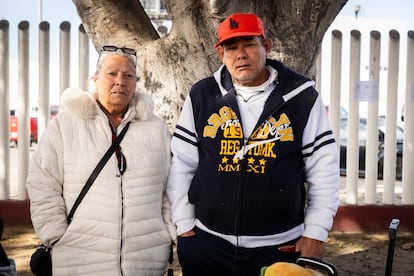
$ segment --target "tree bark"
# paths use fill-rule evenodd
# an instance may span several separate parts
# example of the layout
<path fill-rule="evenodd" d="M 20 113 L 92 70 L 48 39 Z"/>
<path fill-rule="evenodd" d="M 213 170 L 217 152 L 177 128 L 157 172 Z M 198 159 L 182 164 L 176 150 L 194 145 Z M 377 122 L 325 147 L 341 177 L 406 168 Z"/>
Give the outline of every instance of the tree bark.
<path fill-rule="evenodd" d="M 165 0 L 164 2 L 172 21 L 172 28 L 168 35 L 160 38 L 144 9 L 138 0 L 113 1 L 109 0 L 73 0 L 85 29 L 96 49 L 106 44 L 135 48 L 138 53 L 137 73 L 141 78 L 138 85 L 154 97 L 156 113 L 165 120 L 172 130 L 177 120 L 184 100 L 192 84 L 197 81 L 212 74 L 221 64 L 214 47 L 217 40 L 216 31 L 219 23 L 232 13 L 241 12 L 253 12 L 262 18 L 267 36 L 272 39 L 274 44 L 270 57 L 280 60 L 293 69 L 310 77 L 315 75 L 313 66 L 318 55 L 324 34 L 347 0 L 276 0 L 272 1 L 266 0 L 249 1 L 237 0 Z"/>

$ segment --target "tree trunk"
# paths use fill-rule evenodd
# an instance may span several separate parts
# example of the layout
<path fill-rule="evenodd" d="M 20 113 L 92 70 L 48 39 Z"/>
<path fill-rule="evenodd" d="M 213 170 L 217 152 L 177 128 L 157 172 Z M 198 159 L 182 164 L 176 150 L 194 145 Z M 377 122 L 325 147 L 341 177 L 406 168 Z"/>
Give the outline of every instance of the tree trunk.
<path fill-rule="evenodd" d="M 141 79 L 138 84 L 154 97 L 156 111 L 167 123 L 172 130 L 177 120 L 184 100 L 192 84 L 197 81 L 212 74 L 221 64 L 214 47 L 217 40 L 216 33 L 218 24 L 229 14 L 237 12 L 254 12 L 263 19 L 266 35 L 273 40 L 274 46 L 270 57 L 280 60 L 293 69 L 310 77 L 314 76 L 313 66 L 319 52 L 324 33 L 347 0 L 278 0 L 270 1 L 262 0 L 254 1 L 232 0 L 164 0 L 172 22 L 172 29 L 168 35 L 160 37 L 138 0 L 113 1 L 109 0 L 73 0 L 85 29 L 97 50 L 105 44 L 136 48 L 138 55 L 138 73 Z"/>

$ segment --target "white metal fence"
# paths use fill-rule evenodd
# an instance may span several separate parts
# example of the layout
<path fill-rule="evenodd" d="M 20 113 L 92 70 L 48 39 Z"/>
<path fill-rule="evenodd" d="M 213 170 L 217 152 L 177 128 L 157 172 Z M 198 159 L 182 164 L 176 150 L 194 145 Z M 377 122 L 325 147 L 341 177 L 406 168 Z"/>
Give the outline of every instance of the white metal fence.
<path fill-rule="evenodd" d="M 381 45 L 381 33 L 377 31 L 371 31 L 369 35 L 369 49 L 362 49 L 369 52 L 368 79 L 362 80 L 361 75 L 361 33 L 357 30 L 352 30 L 349 35 L 349 53 L 343 54 L 344 34 L 338 30 L 333 30 L 331 34 L 330 65 L 330 88 L 329 115 L 336 138 L 343 150 L 346 145 L 346 151 L 341 150 L 341 157 L 346 163 L 346 194 L 345 203 L 350 204 L 396 204 L 396 183 L 400 184 L 399 195 L 401 199 L 398 204 L 410 205 L 414 203 L 414 116 L 414 31 L 407 31 L 407 46 L 400 45 L 400 33 L 395 30 L 390 30 L 388 34 L 388 45 Z M 403 88 L 404 123 L 402 127 L 397 124 L 401 113 L 397 107 L 399 86 Z M 385 46 L 388 50 L 388 66 L 380 66 L 380 49 Z M 400 49 L 404 49 L 407 57 L 403 64 L 400 63 Z M 364 191 L 363 203 L 358 200 L 358 192 L 362 187 Z M 385 104 L 385 113 L 379 116 L 379 103 Z M 381 187 L 382 202 L 378 203 L 378 191 Z M 361 180 L 361 161 L 363 165 L 365 178 Z M 348 82 L 349 91 L 343 91 L 344 82 Z M 386 78 L 380 78 L 380 69 L 386 74 Z M 406 72 L 405 78 L 398 75 L 402 71 Z M 349 61 L 343 61 L 343 56 L 349 56 Z M 342 107 L 348 110 L 346 115 L 341 111 Z M 344 79 L 344 71 L 347 71 L 348 79 Z M 321 72 L 322 59 L 318 64 Z M 365 115 L 360 117 L 361 108 Z M 350 67 L 344 69 L 344 62 Z M 386 129 L 384 137 L 380 133 Z M 319 76 L 318 81 L 325 76 Z M 400 83 L 403 78 L 406 83 Z M 400 70 L 404 66 L 406 70 Z M 382 95 L 379 91 L 385 91 Z M 378 180 L 381 175 L 382 181 Z M 343 102 L 344 97 L 347 101 Z"/>
<path fill-rule="evenodd" d="M 27 198 L 25 183 L 28 169 L 30 150 L 29 146 L 30 132 L 30 91 L 33 87 L 31 75 L 38 75 L 38 101 L 37 124 L 39 137 L 43 133 L 50 116 L 49 88 L 51 83 L 59 83 L 59 92 L 52 91 L 58 93 L 62 93 L 64 89 L 70 86 L 70 74 L 75 68 L 79 75 L 78 86 L 86 90 L 88 86 L 89 68 L 89 40 L 82 25 L 79 26 L 78 64 L 70 64 L 70 57 L 73 52 L 73 46 L 71 46 L 71 25 L 66 20 L 59 25 L 59 34 L 52 37 L 59 37 L 59 73 L 58 78 L 50 79 L 50 55 L 51 35 L 49 22 L 41 22 L 38 27 L 38 59 L 36 63 L 38 67 L 32 70 L 30 52 L 33 47 L 30 42 L 29 22 L 23 21 L 18 24 L 17 45 L 17 94 L 16 112 L 18 119 L 18 144 L 16 160 L 17 164 L 10 164 L 11 151 L 9 144 L 9 137 L 10 127 L 9 123 L 10 103 L 10 78 L 10 46 L 15 41 L 10 41 L 9 24 L 8 20 L 0 20 L 0 115 L 0 160 L 0 200 L 9 199 L 16 199 L 23 200 Z M 18 174 L 11 176 L 11 172 Z M 12 170 L 13 165 L 17 170 Z M 16 91 L 12 91 L 15 96 Z M 11 190 L 16 191 L 12 194 Z"/>
<path fill-rule="evenodd" d="M 395 29 L 389 32 L 386 98 L 385 128 L 387 129 L 384 140 L 379 142 L 379 116 L 378 107 L 380 95 L 379 88 L 385 85 L 380 80 L 380 60 L 381 34 L 375 30 L 370 33 L 369 60 L 369 79 L 362 81 L 360 76 L 361 60 L 361 32 L 353 29 L 349 35 L 349 58 L 348 79 L 344 79 L 343 44 L 343 33 L 335 29 L 331 34 L 331 47 L 329 57 L 331 63 L 329 76 L 330 85 L 329 117 L 338 143 L 338 151 L 346 145 L 346 151 L 341 151 L 342 159 L 346 161 L 344 191 L 345 195 L 344 204 L 414 204 L 414 62 L 414 31 L 407 32 L 406 64 L 399 63 L 400 35 Z M 0 163 L 0 200 L 9 199 L 26 199 L 25 179 L 27 174 L 30 151 L 29 146 L 29 63 L 29 38 L 28 23 L 24 21 L 19 24 L 18 33 L 18 96 L 17 115 L 19 119 L 19 136 L 21 140 L 17 149 L 17 171 L 11 171 L 9 139 L 9 51 L 9 24 L 3 19 L 0 23 L 0 112 L 1 116 L 0 137 L 0 158 L 5 161 Z M 40 136 L 49 120 L 49 83 L 57 80 L 50 80 L 50 31 L 48 22 L 41 22 L 39 26 L 39 93 L 38 132 Z M 70 22 L 62 22 L 59 31 L 59 91 L 62 92 L 69 84 L 69 73 L 74 65 L 70 63 L 70 53 L 74 51 L 70 45 Z M 88 85 L 90 52 L 89 41 L 81 25 L 78 30 L 79 36 L 79 87 L 86 89 Z M 396 148 L 398 141 L 397 132 L 399 111 L 397 109 L 398 85 L 405 87 L 403 145 L 401 149 Z M 406 66 L 406 83 L 401 84 L 399 74 L 401 66 Z M 360 160 L 361 154 L 365 155 L 364 170 L 365 178 L 360 178 Z M 396 202 L 396 183 L 399 183 L 401 198 L 400 202 Z M 358 200 L 358 195 L 362 185 L 364 189 L 363 201 Z M 361 107 L 366 109 L 366 118 L 362 119 L 359 112 Z M 344 81 L 349 83 L 349 91 L 342 91 Z M 397 180 L 399 172 L 396 168 L 402 164 L 401 180 Z M 347 103 L 341 102 L 341 94 L 346 94 L 348 99 Z M 378 201 L 379 184 L 383 193 L 381 202 Z M 361 124 L 366 125 L 366 136 L 361 133 Z M 322 72 L 321 67 L 323 57 L 318 61 L 318 71 Z M 317 79 L 318 86 L 323 77 L 319 72 Z M 360 151 L 361 144 L 366 144 L 366 151 Z M 378 162 L 382 163 L 383 172 L 379 171 Z M 382 181 L 378 180 L 378 173 L 382 174 Z M 11 193 L 12 185 L 15 189 L 15 193 Z M 344 107 L 348 112 L 341 112 Z M 400 150 L 403 154 L 399 155 Z"/>

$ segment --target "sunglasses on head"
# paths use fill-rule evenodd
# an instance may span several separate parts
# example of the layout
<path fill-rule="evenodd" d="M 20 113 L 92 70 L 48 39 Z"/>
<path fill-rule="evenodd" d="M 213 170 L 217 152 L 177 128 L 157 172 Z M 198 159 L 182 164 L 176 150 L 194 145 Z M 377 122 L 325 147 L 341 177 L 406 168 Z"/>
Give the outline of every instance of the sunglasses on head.
<path fill-rule="evenodd" d="M 111 45 L 103 45 L 99 52 L 99 56 L 97 62 L 97 70 L 102 54 L 105 52 L 117 52 L 119 49 L 122 53 L 132 56 L 132 60 L 135 67 L 136 65 L 137 57 L 135 49 L 123 47 L 119 47 Z"/>
<path fill-rule="evenodd" d="M 131 48 L 121 47 L 119 47 L 111 45 L 105 45 L 101 48 L 100 53 L 105 51 L 108 52 L 115 52 L 119 50 L 121 50 L 123 53 L 131 55 L 136 56 L 136 50 Z"/>

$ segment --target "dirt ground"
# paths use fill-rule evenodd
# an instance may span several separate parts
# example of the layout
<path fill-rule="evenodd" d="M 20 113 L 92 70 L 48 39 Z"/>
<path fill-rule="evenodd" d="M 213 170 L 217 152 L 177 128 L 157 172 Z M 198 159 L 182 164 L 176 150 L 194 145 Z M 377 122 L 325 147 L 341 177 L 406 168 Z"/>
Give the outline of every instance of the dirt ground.
<path fill-rule="evenodd" d="M 384 233 L 368 234 L 355 233 L 355 234 L 331 232 L 326 248 L 325 260 L 335 265 L 338 271 L 338 275 L 361 275 L 365 276 L 376 275 L 384 275 L 386 265 L 389 241 L 388 234 L 385 229 Z M 6 226 L 1 241 L 2 245 L 9 257 L 15 260 L 17 268 L 17 275 L 22 276 L 32 275 L 29 266 L 29 260 L 31 255 L 34 251 L 38 244 L 38 240 L 35 235 L 32 228 L 27 226 Z M 393 276 L 414 276 L 414 233 L 399 233 L 398 231 L 393 260 Z M 180 275 L 180 269 L 175 256 L 174 268 L 175 272 L 174 275 Z"/>

